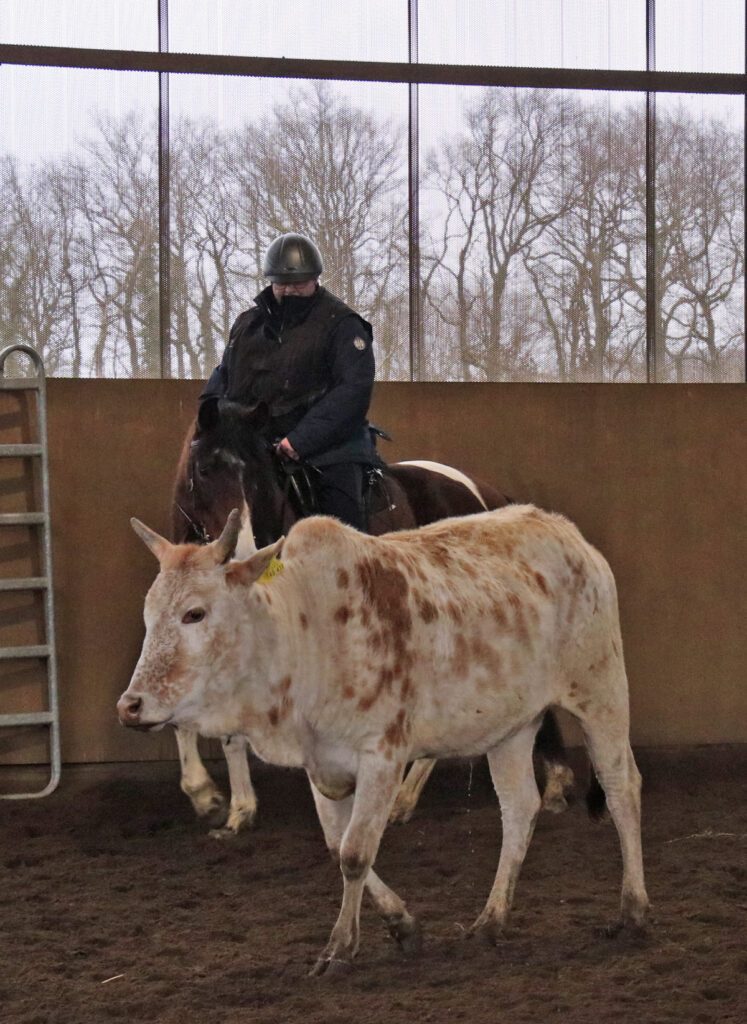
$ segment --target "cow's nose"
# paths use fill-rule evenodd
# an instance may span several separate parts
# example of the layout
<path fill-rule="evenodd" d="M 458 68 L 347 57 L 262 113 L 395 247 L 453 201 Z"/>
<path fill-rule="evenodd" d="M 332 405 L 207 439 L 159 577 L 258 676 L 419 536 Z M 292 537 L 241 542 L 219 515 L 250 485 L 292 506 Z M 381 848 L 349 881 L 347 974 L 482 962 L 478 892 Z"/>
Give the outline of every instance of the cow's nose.
<path fill-rule="evenodd" d="M 138 724 L 143 703 L 141 697 L 129 696 L 125 694 L 120 699 L 117 705 L 117 709 L 120 720 L 123 724 L 128 725 Z"/>

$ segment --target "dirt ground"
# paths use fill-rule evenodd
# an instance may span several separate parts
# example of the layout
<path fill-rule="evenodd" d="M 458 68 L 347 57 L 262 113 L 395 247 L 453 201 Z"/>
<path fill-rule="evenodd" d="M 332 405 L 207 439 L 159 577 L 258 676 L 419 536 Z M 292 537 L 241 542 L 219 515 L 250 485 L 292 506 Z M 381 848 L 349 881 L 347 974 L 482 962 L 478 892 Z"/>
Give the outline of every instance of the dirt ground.
<path fill-rule="evenodd" d="M 654 921 L 646 938 L 606 937 L 603 929 L 615 921 L 620 879 L 619 849 L 612 824 L 590 822 L 580 801 L 562 816 L 541 815 L 517 890 L 510 932 L 495 949 L 462 938 L 485 900 L 497 863 L 501 820 L 483 763 L 439 765 L 411 824 L 389 829 L 379 854 L 378 871 L 422 919 L 426 942 L 419 958 L 403 959 L 370 907 L 363 910 L 361 947 L 355 967 L 346 975 L 322 980 L 306 977 L 337 915 L 342 881 L 326 853 L 303 774 L 254 765 L 261 817 L 257 830 L 231 843 L 211 839 L 178 789 L 176 764 L 65 767 L 59 791 L 42 801 L 0 801 L 0 1020 L 14 1024 L 101 1024 L 107 1022 L 330 1024 L 397 1022 L 634 1022 L 747 1022 L 747 747 L 636 752 L 644 778 L 644 852 Z M 0 787 L 15 780 L 0 770 Z"/>

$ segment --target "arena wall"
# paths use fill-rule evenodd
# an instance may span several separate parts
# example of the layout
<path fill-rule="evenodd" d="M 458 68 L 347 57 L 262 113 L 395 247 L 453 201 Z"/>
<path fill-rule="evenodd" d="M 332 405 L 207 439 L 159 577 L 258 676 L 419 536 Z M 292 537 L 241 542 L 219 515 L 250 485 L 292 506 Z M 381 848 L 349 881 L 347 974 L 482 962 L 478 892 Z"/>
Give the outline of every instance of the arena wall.
<path fill-rule="evenodd" d="M 421 384 L 380 383 L 376 388 L 371 418 L 396 438 L 381 450 L 386 459 L 427 458 L 457 465 L 517 498 L 568 514 L 609 559 L 617 577 L 631 694 L 633 744 L 642 745 L 747 743 L 746 520 L 747 421 L 743 385 L 635 385 Z M 142 641 L 142 599 L 154 575 L 155 562 L 128 527 L 132 514 L 168 534 L 171 484 L 182 441 L 194 413 L 200 383 L 180 381 L 51 380 L 48 389 L 54 568 L 63 759 L 66 763 L 173 758 L 176 746 L 168 732 L 144 736 L 120 729 L 113 708 L 131 673 Z M 0 644 L 36 643 L 41 626 L 38 596 L 0 593 Z M 42 686 L 37 665 L 0 664 L 0 712 L 36 709 Z M 2 576 L 35 574 L 29 528 L 4 527 L 0 533 Z M 4 460 L 0 470 L 0 511 L 17 510 L 30 496 L 30 471 L 15 460 Z M 0 763 L 31 762 L 44 757 L 44 748 L 30 731 L 5 729 L 0 736 Z M 0 442 L 28 440 L 28 408 L 16 394 L 2 394 L 0 406 Z"/>

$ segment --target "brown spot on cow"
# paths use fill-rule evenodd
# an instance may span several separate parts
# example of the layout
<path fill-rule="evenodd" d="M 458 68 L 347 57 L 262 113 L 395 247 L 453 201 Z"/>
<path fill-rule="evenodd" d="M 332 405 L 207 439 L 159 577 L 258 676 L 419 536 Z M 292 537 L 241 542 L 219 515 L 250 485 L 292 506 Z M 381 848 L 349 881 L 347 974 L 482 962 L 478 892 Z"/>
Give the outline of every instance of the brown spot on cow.
<path fill-rule="evenodd" d="M 347 588 L 349 585 L 349 576 L 348 572 L 344 568 L 340 568 L 337 572 L 337 584 L 338 588 L 343 589 Z"/>
<path fill-rule="evenodd" d="M 268 718 L 272 726 L 277 726 L 289 716 L 294 706 L 294 702 L 289 693 L 292 683 L 292 679 L 290 675 L 286 675 L 275 685 L 271 687 L 272 691 L 278 694 L 280 701 L 279 705 L 274 705 L 268 712 Z"/>
<path fill-rule="evenodd" d="M 405 746 L 409 735 L 409 725 L 406 721 L 406 714 L 404 709 L 400 708 L 394 721 L 389 724 L 379 744 L 380 748 L 388 747 L 390 752 L 395 748 Z"/>
<path fill-rule="evenodd" d="M 301 612 L 299 616 L 299 621 L 302 629 L 308 629 L 308 619 L 305 613 Z"/>
<path fill-rule="evenodd" d="M 410 634 L 412 626 L 412 619 L 408 603 L 409 587 L 407 579 L 401 570 L 395 566 L 389 566 L 379 559 L 368 559 L 356 564 L 357 575 L 363 591 L 365 604 L 375 613 L 381 624 L 380 642 L 385 649 L 390 648 L 396 659 L 402 656 L 406 649 L 406 641 Z M 376 649 L 375 632 L 369 636 L 369 645 Z"/>
<path fill-rule="evenodd" d="M 502 604 L 495 602 L 492 606 L 492 614 L 494 619 L 499 627 L 504 628 L 508 625 L 508 617 L 506 609 Z"/>
<path fill-rule="evenodd" d="M 534 572 L 534 579 L 536 583 L 538 589 L 546 596 L 549 594 L 549 590 L 548 586 L 547 581 L 543 574 L 538 572 Z"/>
<path fill-rule="evenodd" d="M 349 684 L 345 684 L 342 690 L 342 694 L 344 699 L 352 699 L 355 695 L 355 691 L 353 687 Z"/>
<path fill-rule="evenodd" d="M 463 620 L 463 615 L 462 611 L 454 601 L 449 601 L 447 605 L 447 611 L 451 619 L 457 624 L 461 624 Z"/>
<path fill-rule="evenodd" d="M 424 550 L 427 556 L 432 563 L 442 568 L 446 568 L 452 563 L 452 554 L 450 549 L 447 544 L 442 541 L 434 541 L 426 546 Z"/>
<path fill-rule="evenodd" d="M 439 617 L 439 612 L 437 606 L 429 599 L 418 595 L 416 602 L 418 612 L 422 620 L 427 624 L 433 621 Z"/>
<path fill-rule="evenodd" d="M 350 610 L 347 606 L 339 606 L 334 614 L 334 620 L 344 626 L 347 623 L 352 614 Z"/>
<path fill-rule="evenodd" d="M 390 667 L 381 667 L 377 681 L 373 689 L 368 693 L 361 697 L 358 703 L 358 708 L 363 711 L 368 711 L 384 692 L 391 692 L 395 675 L 395 671 Z"/>

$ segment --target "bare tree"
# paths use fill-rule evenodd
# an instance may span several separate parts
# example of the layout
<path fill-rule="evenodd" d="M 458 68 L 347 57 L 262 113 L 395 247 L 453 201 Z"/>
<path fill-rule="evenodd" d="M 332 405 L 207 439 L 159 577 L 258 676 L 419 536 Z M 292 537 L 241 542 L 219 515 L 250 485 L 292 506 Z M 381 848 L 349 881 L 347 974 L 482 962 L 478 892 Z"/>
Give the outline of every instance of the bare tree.
<path fill-rule="evenodd" d="M 84 244 L 89 266 L 90 292 L 98 310 L 98 337 L 94 348 L 93 367 L 95 374 L 145 376 L 159 376 L 157 175 L 154 128 L 134 110 L 118 122 L 109 117 L 99 116 L 96 121 L 96 135 L 84 145 L 93 173 L 87 177 L 81 204 L 87 235 Z"/>
<path fill-rule="evenodd" d="M 641 209 L 637 204 L 635 186 L 643 159 L 642 138 L 631 132 L 628 113 L 608 111 L 598 103 L 586 104 L 570 98 L 565 103 L 561 174 L 549 187 L 558 194 L 554 206 L 565 211 L 525 254 L 525 263 L 552 340 L 558 380 L 608 380 L 640 377 L 644 368 L 645 308 L 630 306 L 630 263 L 645 245 L 645 226 Z"/>
<path fill-rule="evenodd" d="M 560 136 L 559 103 L 553 94 L 539 90 L 508 90 L 486 89 L 465 112 L 465 131 L 439 154 L 430 154 L 427 163 L 429 185 L 442 195 L 445 208 L 438 248 L 431 246 L 428 300 L 445 322 L 451 322 L 459 331 L 458 352 L 463 377 L 468 380 L 473 366 L 479 376 L 488 380 L 512 379 L 524 373 L 532 362 L 528 336 L 523 341 L 516 324 L 504 324 L 506 303 L 516 286 L 511 273 L 539 236 L 564 212 L 550 186 L 556 170 Z M 453 302 L 448 284 L 454 285 L 456 297 Z"/>
<path fill-rule="evenodd" d="M 277 104 L 270 115 L 257 124 L 250 124 L 231 141 L 227 169 L 233 176 L 240 201 L 240 232 L 246 265 L 256 268 L 246 286 L 260 289 L 261 259 L 268 242 L 278 234 L 294 229 L 313 238 L 320 248 L 325 266 L 324 281 L 336 294 L 376 325 L 401 309 L 407 282 L 404 227 L 406 222 L 405 153 L 401 128 L 354 105 L 328 83 L 320 82 L 291 92 L 287 102 Z M 393 359 L 393 339 L 386 332 L 376 331 L 388 337 L 388 361 Z"/>

